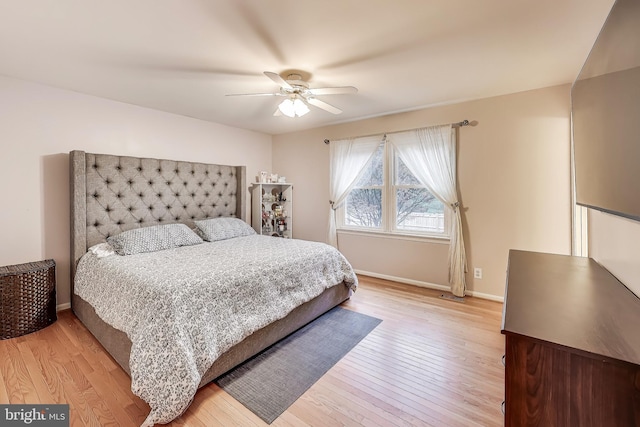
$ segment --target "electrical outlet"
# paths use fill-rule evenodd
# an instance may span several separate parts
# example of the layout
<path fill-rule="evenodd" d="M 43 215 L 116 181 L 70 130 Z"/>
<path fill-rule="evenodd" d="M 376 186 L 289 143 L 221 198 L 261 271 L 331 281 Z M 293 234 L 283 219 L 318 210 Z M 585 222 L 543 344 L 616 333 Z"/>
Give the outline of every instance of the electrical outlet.
<path fill-rule="evenodd" d="M 477 279 L 482 279 L 482 268 L 476 268 L 478 267 L 474 268 L 474 278 Z"/>

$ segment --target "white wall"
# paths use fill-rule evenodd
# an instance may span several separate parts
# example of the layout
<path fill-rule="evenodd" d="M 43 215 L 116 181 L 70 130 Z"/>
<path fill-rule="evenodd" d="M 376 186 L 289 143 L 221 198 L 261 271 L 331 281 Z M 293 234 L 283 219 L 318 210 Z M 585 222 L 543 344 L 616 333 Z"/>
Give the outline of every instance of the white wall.
<path fill-rule="evenodd" d="M 555 87 L 381 117 L 301 132 L 273 136 L 273 170 L 294 183 L 294 234 L 300 238 L 325 241 L 328 214 L 329 148 L 322 140 L 395 131 L 463 120 L 478 121 L 477 126 L 462 127 L 459 132 L 458 174 L 466 244 L 470 273 L 475 266 L 483 268 L 483 280 L 473 279 L 473 274 L 467 274 L 467 287 L 475 294 L 499 298 L 503 296 L 508 252 L 510 248 L 564 254 L 570 254 L 570 124 L 569 84 Z M 445 285 L 447 280 L 447 245 L 356 236 L 342 234 L 339 238 L 340 248 L 356 269 L 417 284 Z"/>
<path fill-rule="evenodd" d="M 640 297 L 640 222 L 589 209 L 589 255 L 606 268 L 632 291 L 636 296 Z"/>
<path fill-rule="evenodd" d="M 271 169 L 271 136 L 76 93 L 0 76 L 0 191 L 2 195 L 0 211 L 0 266 L 53 258 L 57 264 L 57 296 L 59 305 L 69 303 L 69 229 L 68 152 L 77 149 L 90 152 L 238 165 L 247 165 L 247 181 L 252 182 L 255 171 Z"/>

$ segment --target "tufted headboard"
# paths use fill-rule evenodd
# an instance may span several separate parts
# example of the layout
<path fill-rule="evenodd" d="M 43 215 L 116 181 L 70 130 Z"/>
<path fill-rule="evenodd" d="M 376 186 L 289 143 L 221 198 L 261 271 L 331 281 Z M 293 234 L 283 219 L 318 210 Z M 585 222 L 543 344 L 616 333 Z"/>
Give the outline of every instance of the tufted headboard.
<path fill-rule="evenodd" d="M 89 247 L 105 241 L 107 237 L 134 228 L 171 223 L 185 223 L 192 228 L 194 220 L 225 216 L 238 217 L 245 220 L 246 186 L 246 168 L 242 166 L 230 166 L 178 161 L 87 153 L 75 150 L 70 152 L 71 238 L 71 285 L 73 297 L 73 282 L 76 264 Z"/>

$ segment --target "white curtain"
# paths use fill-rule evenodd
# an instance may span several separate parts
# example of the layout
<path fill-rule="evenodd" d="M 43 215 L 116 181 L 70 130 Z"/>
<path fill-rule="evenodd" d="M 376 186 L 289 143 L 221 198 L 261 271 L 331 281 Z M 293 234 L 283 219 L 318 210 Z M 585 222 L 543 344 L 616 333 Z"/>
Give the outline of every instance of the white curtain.
<path fill-rule="evenodd" d="M 337 248 L 338 246 L 337 237 L 335 212 L 344 202 L 349 192 L 358 179 L 373 156 L 378 147 L 382 141 L 383 137 L 381 136 L 364 137 L 340 140 L 330 141 L 330 206 L 328 232 L 328 243 Z"/>
<path fill-rule="evenodd" d="M 456 148 L 455 133 L 451 125 L 443 125 L 397 133 L 388 135 L 388 140 L 392 143 L 401 159 L 414 176 L 453 213 L 450 225 L 449 272 L 449 283 L 453 294 L 460 297 L 464 296 L 466 286 L 465 282 L 466 260 L 462 229 L 462 225 L 457 194 L 456 161 Z"/>

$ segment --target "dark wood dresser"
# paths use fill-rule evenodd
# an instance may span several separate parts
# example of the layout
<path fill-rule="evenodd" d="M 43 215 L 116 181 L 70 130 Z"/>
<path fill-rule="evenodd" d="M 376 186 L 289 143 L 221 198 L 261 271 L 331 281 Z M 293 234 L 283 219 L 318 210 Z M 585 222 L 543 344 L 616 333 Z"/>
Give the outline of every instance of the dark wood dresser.
<path fill-rule="evenodd" d="M 513 250 L 509 254 L 509 261 L 502 322 L 502 332 L 505 336 L 505 427 L 526 426 L 563 427 L 570 426 L 619 427 L 640 426 L 640 299 L 593 259 Z"/>

